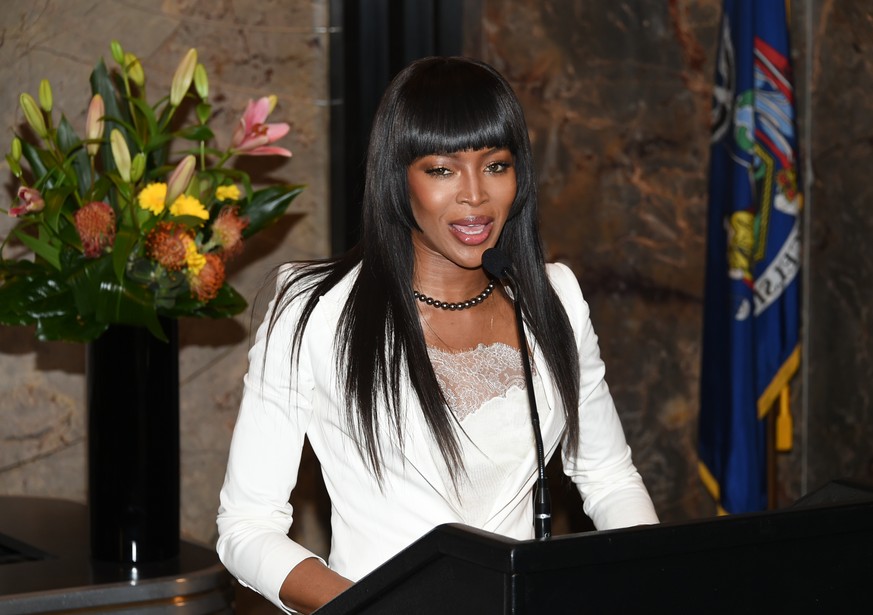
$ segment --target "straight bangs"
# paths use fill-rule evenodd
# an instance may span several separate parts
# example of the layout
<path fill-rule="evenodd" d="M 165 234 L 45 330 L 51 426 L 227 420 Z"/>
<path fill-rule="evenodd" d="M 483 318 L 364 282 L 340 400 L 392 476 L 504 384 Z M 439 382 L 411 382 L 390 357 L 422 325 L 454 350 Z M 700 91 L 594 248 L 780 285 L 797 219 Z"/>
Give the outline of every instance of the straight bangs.
<path fill-rule="evenodd" d="M 491 83 L 487 72 L 483 71 L 476 82 L 469 79 L 472 75 L 452 75 L 442 79 L 431 79 L 410 91 L 403 107 L 399 112 L 395 126 L 397 142 L 398 163 L 406 167 L 422 156 L 488 148 L 508 148 L 514 156 L 518 149 L 511 110 L 504 105 L 501 97 L 495 95 L 495 91 L 500 91 L 499 84 Z"/>

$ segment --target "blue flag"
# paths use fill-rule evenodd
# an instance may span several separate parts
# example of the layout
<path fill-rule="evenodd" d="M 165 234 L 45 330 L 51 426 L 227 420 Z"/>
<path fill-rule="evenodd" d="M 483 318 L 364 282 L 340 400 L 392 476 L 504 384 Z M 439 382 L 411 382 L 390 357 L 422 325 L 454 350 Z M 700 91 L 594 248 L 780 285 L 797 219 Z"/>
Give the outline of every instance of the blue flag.
<path fill-rule="evenodd" d="M 781 397 L 787 414 L 787 387 L 800 362 L 799 326 L 800 210 L 803 202 L 798 186 L 796 133 L 786 3 L 778 0 L 725 0 L 714 90 L 707 234 L 707 251 L 699 445 L 700 475 L 722 512 L 735 513 L 764 510 L 768 503 L 767 466 L 768 447 L 766 418 Z"/>

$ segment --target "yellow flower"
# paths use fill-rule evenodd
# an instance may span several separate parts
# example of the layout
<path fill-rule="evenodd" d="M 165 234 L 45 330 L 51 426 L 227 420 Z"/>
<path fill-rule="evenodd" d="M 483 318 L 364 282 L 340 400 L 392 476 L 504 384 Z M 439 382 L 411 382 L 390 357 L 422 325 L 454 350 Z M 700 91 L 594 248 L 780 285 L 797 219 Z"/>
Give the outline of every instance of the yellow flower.
<path fill-rule="evenodd" d="M 190 236 L 185 236 L 186 252 L 186 256 L 187 266 L 190 272 L 193 276 L 197 276 L 206 264 L 206 257 L 198 252 L 196 244 Z"/>
<path fill-rule="evenodd" d="M 147 185 L 138 195 L 138 202 L 140 207 L 149 211 L 156 215 L 162 213 L 164 209 L 164 202 L 167 189 L 167 184 L 160 182 L 155 182 Z"/>
<path fill-rule="evenodd" d="M 170 213 L 174 216 L 178 217 L 183 216 L 193 216 L 205 220 L 209 220 L 209 213 L 196 197 L 186 195 L 180 195 L 173 203 L 170 207 Z"/>
<path fill-rule="evenodd" d="M 218 187 L 215 194 L 216 198 L 220 201 L 230 200 L 235 201 L 239 200 L 241 193 L 239 189 L 236 185 L 230 184 L 232 185 L 223 185 Z"/>

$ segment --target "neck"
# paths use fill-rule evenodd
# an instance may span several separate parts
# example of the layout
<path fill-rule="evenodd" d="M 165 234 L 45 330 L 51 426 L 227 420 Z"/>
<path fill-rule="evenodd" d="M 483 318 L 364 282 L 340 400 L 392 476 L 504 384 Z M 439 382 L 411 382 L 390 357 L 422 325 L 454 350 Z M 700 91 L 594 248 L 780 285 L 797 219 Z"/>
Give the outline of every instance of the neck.
<path fill-rule="evenodd" d="M 449 302 L 464 301 L 481 293 L 490 281 L 482 268 L 466 269 L 447 261 L 443 264 L 435 266 L 421 266 L 418 259 L 413 274 L 412 286 L 415 290 L 425 295 Z"/>

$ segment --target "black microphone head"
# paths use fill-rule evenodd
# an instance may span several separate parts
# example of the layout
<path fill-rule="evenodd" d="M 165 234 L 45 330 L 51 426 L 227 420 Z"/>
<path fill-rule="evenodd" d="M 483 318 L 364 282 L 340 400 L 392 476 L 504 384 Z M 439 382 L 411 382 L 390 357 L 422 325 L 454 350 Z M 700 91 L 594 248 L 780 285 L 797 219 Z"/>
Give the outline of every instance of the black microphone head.
<path fill-rule="evenodd" d="M 512 264 L 509 258 L 498 248 L 490 248 L 483 253 L 482 260 L 482 265 L 486 272 L 499 279 L 504 277 L 512 270 Z"/>

